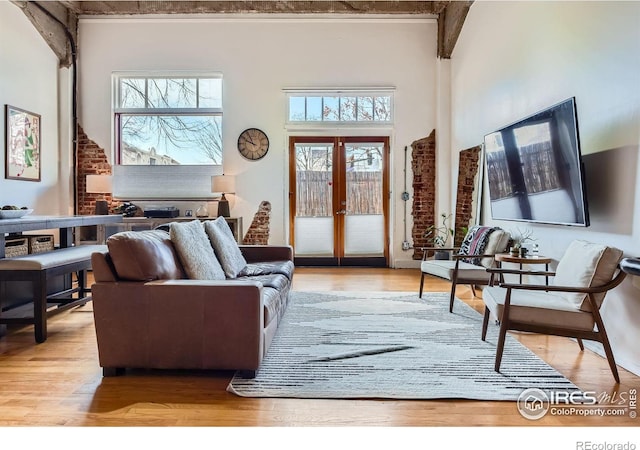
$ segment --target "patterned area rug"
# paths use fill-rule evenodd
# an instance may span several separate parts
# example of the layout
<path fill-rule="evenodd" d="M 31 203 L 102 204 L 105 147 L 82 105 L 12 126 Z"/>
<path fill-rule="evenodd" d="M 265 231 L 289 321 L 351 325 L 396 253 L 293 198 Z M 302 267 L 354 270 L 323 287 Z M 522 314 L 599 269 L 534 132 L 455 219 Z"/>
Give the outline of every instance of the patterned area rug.
<path fill-rule="evenodd" d="M 538 388 L 546 391 L 559 389 L 572 391 L 578 388 L 512 337 L 507 338 L 500 374 L 493 370 L 499 328 L 491 321 L 486 342 L 481 341 L 482 316 L 463 302 L 456 301 L 453 313 L 448 313 L 448 293 L 427 293 L 420 300 L 415 293 L 381 292 L 292 292 L 291 302 L 265 359 L 255 379 L 245 379 L 236 374 L 228 387 L 228 391 L 244 397 L 275 397 L 344 399 L 355 398 L 515 400 L 526 388 Z"/>

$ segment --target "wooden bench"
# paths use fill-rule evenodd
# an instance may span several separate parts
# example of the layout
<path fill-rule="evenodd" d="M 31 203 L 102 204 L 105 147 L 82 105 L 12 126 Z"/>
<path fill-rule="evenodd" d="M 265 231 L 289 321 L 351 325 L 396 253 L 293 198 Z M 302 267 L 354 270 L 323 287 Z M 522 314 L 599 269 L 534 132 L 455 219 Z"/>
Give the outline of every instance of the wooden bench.
<path fill-rule="evenodd" d="M 31 282 L 33 302 L 22 305 L 0 312 L 0 324 L 33 324 L 35 328 L 35 341 L 42 344 L 47 338 L 47 318 L 76 306 L 83 305 L 91 300 L 90 289 L 86 285 L 86 271 L 91 269 L 91 253 L 96 252 L 105 252 L 108 248 L 104 245 L 82 245 L 73 247 L 67 247 L 43 253 L 0 259 L 0 285 L 9 282 L 23 281 Z M 72 285 L 67 289 L 48 295 L 47 281 L 53 277 L 72 274 L 77 273 L 77 287 Z"/>

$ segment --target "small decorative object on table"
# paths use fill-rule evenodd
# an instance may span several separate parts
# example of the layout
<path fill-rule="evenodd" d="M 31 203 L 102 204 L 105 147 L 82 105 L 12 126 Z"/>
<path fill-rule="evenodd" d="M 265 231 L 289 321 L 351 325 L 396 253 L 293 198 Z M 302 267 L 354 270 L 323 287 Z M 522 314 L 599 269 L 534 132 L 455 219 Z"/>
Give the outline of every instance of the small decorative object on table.
<path fill-rule="evenodd" d="M 531 254 L 532 257 L 538 257 L 539 255 L 539 244 L 536 243 L 532 245 Z"/>
<path fill-rule="evenodd" d="M 512 243 L 510 249 L 510 255 L 515 256 L 526 257 L 528 249 L 522 246 L 526 241 L 535 241 L 536 239 L 532 237 L 533 233 L 532 229 L 526 229 L 522 232 L 518 227 L 517 232 L 511 233 L 512 239 Z"/>
<path fill-rule="evenodd" d="M 26 207 L 18 208 L 17 206 L 9 205 L 4 205 L 0 210 L 0 219 L 11 219 L 20 218 L 29 214 L 33 212 L 33 210 Z"/>
<path fill-rule="evenodd" d="M 196 211 L 196 217 L 200 217 L 198 218 L 204 217 L 208 217 L 209 215 L 208 210 L 205 204 L 202 204 Z"/>
<path fill-rule="evenodd" d="M 121 214 L 125 217 L 134 217 L 136 214 L 138 210 L 137 206 L 129 202 L 125 202 L 120 205 L 114 208 L 114 212 L 117 214 Z"/>

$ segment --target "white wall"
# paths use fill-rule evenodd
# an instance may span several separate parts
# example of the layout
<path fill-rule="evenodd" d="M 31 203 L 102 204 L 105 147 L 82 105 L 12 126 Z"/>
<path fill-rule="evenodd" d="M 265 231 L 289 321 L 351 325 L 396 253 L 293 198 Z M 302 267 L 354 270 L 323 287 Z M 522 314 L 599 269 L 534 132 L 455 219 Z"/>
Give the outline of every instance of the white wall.
<path fill-rule="evenodd" d="M 6 104 L 30 111 L 41 115 L 41 182 L 35 182 L 5 179 L 4 158 L 5 144 L 1 145 L 3 174 L 0 180 L 0 205 L 9 204 L 34 208 L 34 214 L 68 214 L 68 182 L 61 183 L 61 173 L 69 173 L 68 167 L 61 166 L 61 159 L 68 159 L 68 150 L 60 151 L 58 96 L 58 61 L 56 56 L 23 13 L 21 9 L 9 2 L 0 2 L 0 103 L 2 107 L 2 129 L 4 130 L 5 115 L 4 108 Z"/>
<path fill-rule="evenodd" d="M 473 3 L 452 58 L 452 165 L 457 163 L 457 151 L 482 143 L 485 134 L 569 97 L 576 96 L 581 143 L 585 162 L 591 226 L 584 228 L 543 225 L 531 225 L 543 253 L 559 260 L 571 240 L 582 239 L 620 247 L 629 256 L 640 256 L 640 186 L 638 149 L 640 141 L 640 2 L 500 2 L 482 1 Z M 608 296 L 602 311 L 617 362 L 635 373 L 640 373 L 640 284 L 630 278 Z M 519 223 L 491 220 L 485 193 L 484 204 L 484 222 L 498 225 L 508 230 L 516 230 Z"/>
<path fill-rule="evenodd" d="M 320 88 L 374 86 L 395 86 L 395 127 L 383 133 L 391 136 L 392 158 L 392 245 L 396 260 L 411 260 L 411 252 L 402 252 L 403 228 L 403 205 L 399 198 L 403 188 L 403 168 L 404 146 L 427 135 L 435 128 L 436 24 L 434 20 L 369 18 L 354 19 L 292 18 L 182 18 L 117 19 L 89 18 L 80 20 L 80 122 L 89 137 L 105 148 L 111 149 L 111 94 L 110 77 L 113 70 L 200 70 L 222 72 L 224 79 L 223 105 L 224 173 L 237 175 L 237 196 L 231 215 L 243 217 L 247 227 L 261 200 L 272 202 L 271 243 L 288 243 L 287 162 L 288 136 L 295 133 L 285 130 L 286 103 L 283 88 Z M 265 130 L 270 140 L 270 150 L 265 158 L 257 162 L 247 162 L 237 152 L 236 143 L 239 133 L 250 126 Z M 339 129 L 334 134 L 344 135 L 365 133 L 362 129 L 351 130 Z"/>

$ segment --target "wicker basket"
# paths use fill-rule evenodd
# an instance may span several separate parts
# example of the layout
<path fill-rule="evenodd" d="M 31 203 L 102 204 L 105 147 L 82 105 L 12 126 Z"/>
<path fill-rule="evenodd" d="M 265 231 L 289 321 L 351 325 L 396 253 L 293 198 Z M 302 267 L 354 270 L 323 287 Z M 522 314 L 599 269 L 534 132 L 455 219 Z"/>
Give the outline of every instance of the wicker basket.
<path fill-rule="evenodd" d="M 29 252 L 29 245 L 27 237 L 19 237 L 17 238 L 7 238 L 5 241 L 5 258 L 27 255 Z"/>
<path fill-rule="evenodd" d="M 54 250 L 54 239 L 53 235 L 32 235 L 28 237 L 29 244 L 28 245 L 30 254 L 40 253 Z"/>

